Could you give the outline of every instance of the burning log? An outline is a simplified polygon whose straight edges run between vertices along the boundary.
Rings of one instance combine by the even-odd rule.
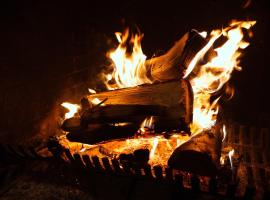
[[[81,122],[80,118],[76,117],[71,117],[73,118],[66,119],[61,126],[61,129],[64,131],[68,132],[73,131],[77,131],[82,129]]]
[[[141,122],[148,116],[152,115],[157,116],[161,116],[166,115],[166,112],[168,112],[168,108],[164,106],[154,105],[123,105],[117,104],[119,105],[111,105],[101,106],[96,109],[90,109],[84,112],[84,113],[81,117],[81,124],[82,126],[86,126],[91,123],[110,123],[131,122]]]
[[[134,122],[114,123],[109,124],[100,122],[102,123],[89,124],[87,128],[79,127],[81,128],[75,127],[62,127],[63,130],[70,131],[67,135],[67,139],[72,142],[79,142],[89,144],[93,144],[107,140],[115,139],[126,138],[132,137],[137,134],[140,135],[138,131],[141,121]],[[183,125],[184,123],[179,119],[171,119],[164,117],[159,117],[155,126],[153,133],[147,133],[148,136],[152,135],[156,135],[166,131],[170,131],[179,129],[184,130],[188,128]],[[164,136],[167,132],[163,134]]]
[[[83,112],[81,117],[73,117],[65,120],[61,127],[63,131],[69,132],[73,132],[80,131],[84,129],[87,129],[89,125],[98,124],[108,124],[125,123],[130,122],[138,124],[137,129],[140,123],[148,116],[166,116],[170,113],[170,109],[164,106],[154,105],[108,105],[106,106],[98,106],[88,109]],[[176,126],[180,124],[173,121],[167,123]]]
[[[111,91],[107,91],[95,94],[88,95],[87,97],[90,102],[97,98],[101,100],[108,98],[105,103],[108,107],[108,105],[117,105],[121,104],[134,105],[161,106],[165,107],[171,111],[167,112],[166,110],[166,116],[172,118],[183,118],[185,123],[188,124],[192,121],[192,105],[193,101],[192,90],[190,84],[184,80],[180,81],[173,81],[162,83],[153,84],[121,89]],[[118,111],[117,115],[121,115],[124,119],[128,119],[131,117],[131,113],[120,113]],[[150,115],[154,115],[156,114],[147,113],[147,109],[142,109],[141,112]],[[113,112],[108,109],[104,108],[108,113]],[[163,113],[157,114],[162,116],[164,113],[164,109],[161,109]],[[160,112],[156,109],[155,107],[155,112]],[[110,115],[113,116],[113,114]]]
[[[219,131],[216,130],[212,131],[205,131],[198,134],[192,137],[186,142],[174,150],[173,154],[171,156],[168,161],[168,165],[173,168],[178,169],[189,172],[204,176],[213,176],[217,175],[218,170],[220,162],[221,147],[222,139],[220,135]]]
[[[179,79],[183,77],[183,71],[187,69],[188,65],[200,49],[206,45],[207,40],[200,35],[196,30],[192,30],[187,33],[179,40],[175,44],[167,53],[161,56],[150,59],[146,61],[145,65],[148,73],[148,77],[153,80],[162,82],[170,80]]]
[[[121,138],[130,137],[134,136],[138,128],[139,124],[132,124],[131,123],[121,126],[117,126],[106,124],[97,124],[89,126],[87,129],[77,130],[79,131],[73,131],[67,134],[66,136],[69,141],[74,142],[79,142],[89,144],[93,144],[107,140],[113,139],[117,139]]]

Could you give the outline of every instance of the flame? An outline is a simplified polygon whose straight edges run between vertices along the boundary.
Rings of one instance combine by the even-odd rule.
[[[207,36],[207,32],[205,31],[199,32],[199,34],[204,38],[208,37]]]
[[[151,148],[150,155],[149,156],[150,160],[154,158],[155,152],[159,142],[159,138],[157,137],[155,137],[153,141],[152,150]]]
[[[210,129],[216,122],[219,109],[218,103],[220,96],[210,102],[211,97],[228,82],[234,69],[238,70],[242,69],[239,66],[240,50],[246,48],[249,44],[243,40],[243,34],[242,29],[249,29],[257,22],[253,21],[240,22],[242,21],[233,21],[230,26],[221,30],[214,30],[209,35],[205,32],[198,33],[205,38],[209,38],[207,43],[195,56],[190,63],[185,73],[184,78],[189,78],[192,88],[194,96],[193,113],[193,121],[190,127],[193,135],[199,133],[205,129]],[[142,51],[141,46],[142,35],[132,35],[129,38],[129,31],[122,33],[116,33],[116,37],[119,43],[118,47],[113,51],[108,54],[113,63],[114,71],[110,74],[105,75],[108,89],[113,89],[131,87],[146,83],[153,83],[147,77],[145,64],[146,58]],[[149,159],[149,164],[161,164],[166,165],[169,157],[175,149],[190,139],[189,134],[175,134],[168,138],[163,135],[157,136],[154,135],[154,117],[152,116],[144,120],[139,130],[143,134],[152,133],[145,137],[137,137],[131,138],[121,141],[112,141],[107,143],[103,143],[107,148],[119,153],[127,153],[134,152],[135,149],[147,148],[150,152]],[[227,40],[223,45],[215,49],[216,56],[212,58],[205,64],[199,65],[199,63],[205,55],[213,46],[217,40],[224,36]],[[69,109],[64,118],[69,118],[74,116],[80,107],[76,104],[64,103],[61,105]],[[233,167],[232,157],[235,151],[232,149],[228,154],[230,161],[232,171]],[[222,142],[226,139],[227,131],[225,125],[222,126],[223,136]],[[106,101],[95,98],[91,102],[96,105]],[[83,147],[79,150],[82,152],[88,151],[88,148]],[[194,71],[199,71],[193,76],[188,76]],[[224,157],[220,157],[221,164],[224,164]],[[89,92],[93,94],[97,92],[89,88]],[[120,126],[123,124],[115,124],[115,126]],[[233,90],[227,93],[233,94]],[[193,70],[198,67],[200,70]],[[131,51],[128,51],[131,45]]]
[[[223,138],[222,141],[223,143],[225,139],[227,135],[227,133],[226,126],[224,124],[222,130],[223,134]]]
[[[119,33],[120,32],[115,33],[117,39],[119,43],[118,47],[113,51],[109,53],[109,58],[113,61],[114,71],[110,74],[106,74],[106,82],[107,88],[111,90],[113,89],[131,87],[139,85],[146,83],[151,83],[152,81],[147,78],[146,71],[145,63],[146,57],[143,52],[141,46],[141,41],[144,35],[135,34],[135,36],[132,35],[130,40],[128,40],[129,36],[129,32],[127,29],[123,34]],[[127,51],[128,44],[129,42],[132,47],[132,50],[129,54]],[[108,81],[115,80],[115,84],[109,84]]]
[[[220,164],[223,165],[225,164],[225,160],[224,157],[221,156],[220,159]]]
[[[177,139],[176,142],[176,147],[178,147],[182,144],[181,143],[180,139]]]
[[[190,63],[183,78],[187,78],[189,75],[197,65],[199,61],[207,52],[213,45],[217,39],[221,37],[221,36],[226,37],[227,41],[221,46],[213,50],[217,53],[217,56],[212,58],[209,62],[201,66],[197,75],[193,78],[190,81],[194,95],[193,114],[193,123],[190,125],[192,134],[196,134],[200,132],[205,129],[210,129],[216,122],[216,117],[218,113],[218,101],[220,97],[216,98],[213,102],[210,102],[210,97],[216,92],[221,89],[224,85],[229,80],[234,69],[241,70],[241,67],[238,66],[239,62],[239,58],[241,54],[239,50],[246,48],[250,43],[243,41],[243,33],[242,29],[249,29],[257,22],[253,21],[233,21],[230,26],[222,30],[215,30],[211,32],[209,42],[198,52]]]
[[[95,105],[99,104],[103,101],[99,100],[101,99],[95,98],[91,100],[91,103]]]
[[[96,91],[94,89],[88,88],[89,93],[92,94],[96,94]]]
[[[154,119],[152,115],[151,117],[149,117],[145,118],[145,119],[142,123],[140,127],[140,130],[144,132],[146,128],[152,129],[153,131],[154,127]]]
[[[80,106],[76,104],[73,104],[66,102],[62,103],[61,105],[69,110],[69,112],[65,113],[65,119],[67,119],[71,118],[77,113],[80,108]]]
[[[230,162],[231,168],[231,170],[233,170],[233,166],[232,157],[234,154],[234,149],[232,149],[228,154]]]

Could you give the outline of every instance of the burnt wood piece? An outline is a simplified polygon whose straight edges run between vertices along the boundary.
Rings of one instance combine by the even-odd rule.
[[[117,104],[119,105],[110,105],[102,106],[94,110],[90,109],[84,112],[84,113],[81,117],[81,125],[85,127],[89,124],[94,123],[109,123],[130,122],[142,122],[146,117],[151,116],[161,116],[166,115],[167,112],[168,114],[168,108],[164,106],[156,105],[123,105]]]
[[[183,75],[183,71],[186,70],[189,64],[197,53],[207,44],[207,40],[200,35],[196,30],[192,30],[187,33],[176,42],[172,48],[163,55],[156,57],[150,59],[146,61],[145,65],[148,73],[148,77],[154,81],[158,81],[162,82],[175,79],[180,79]]]
[[[98,107],[94,109],[88,109],[83,113],[81,118],[75,117],[67,119],[64,121],[61,127],[63,131],[70,132],[74,132],[81,131],[86,128],[89,124],[100,123],[112,123],[127,122],[140,123],[147,117],[151,115],[160,116],[165,116],[170,111],[167,107],[158,105],[110,105]],[[170,123],[175,126],[175,124]]]
[[[71,117],[73,118],[66,119],[61,126],[61,129],[67,132],[76,131],[81,130],[82,128],[81,123],[81,119],[78,117]]]
[[[107,140],[113,139],[117,139],[127,137],[133,137],[136,132],[139,126],[139,124],[129,124],[125,126],[114,126],[106,124],[95,124],[97,125],[90,126],[86,129],[81,130],[68,133],[66,136],[69,141],[74,142],[79,142],[89,144],[93,144]]]
[[[165,113],[171,118],[178,117],[183,118],[183,121],[188,125],[192,120],[192,112],[193,98],[192,89],[189,82],[184,80],[176,80],[174,81],[170,81],[163,83],[151,84],[138,86],[134,87],[102,92],[95,94],[88,95],[87,97],[90,102],[94,99],[97,98],[101,100],[108,98],[105,103],[107,106],[112,105],[125,105],[140,105],[165,106],[170,111]],[[131,113],[123,113],[125,112],[116,114],[124,116],[124,119],[128,119]],[[151,110],[143,109],[143,113],[151,115]],[[87,118],[86,116],[92,117],[91,113],[87,113],[81,118]],[[109,107],[104,109],[111,113],[114,111],[109,111]],[[97,119],[102,116],[97,113],[96,116]],[[161,114],[159,110],[156,109],[157,114]],[[156,113],[152,113],[153,116]]]
[[[79,142],[89,144],[93,144],[104,141],[113,139],[117,139],[133,137],[135,135],[142,134],[138,130],[142,122],[142,121],[129,123],[119,126],[112,124],[101,123],[99,124],[91,124],[86,128],[75,131],[68,132],[66,136],[69,141],[74,142]],[[159,117],[155,123],[154,133],[147,133],[150,134],[164,134],[163,131],[183,130],[187,129],[186,125],[178,118],[173,119],[164,117]],[[114,157],[115,155],[113,151],[107,151],[104,147],[100,147],[99,151],[105,155],[110,157]]]
[[[180,146],[176,149],[174,151],[168,161],[168,165],[174,169],[178,169],[189,172],[199,175],[212,177],[217,175],[218,170],[220,162],[221,146],[222,142],[222,138],[217,127],[216,130],[206,131],[192,137],[185,143]]]

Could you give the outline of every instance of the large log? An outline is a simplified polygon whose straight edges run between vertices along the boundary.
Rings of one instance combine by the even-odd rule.
[[[174,150],[168,161],[168,165],[173,168],[204,176],[215,176],[217,175],[220,163],[220,159],[222,139],[219,129],[216,127],[209,131],[204,131],[192,137],[186,142]]]
[[[100,100],[103,100],[107,98],[106,105],[117,105],[121,104],[134,105],[155,105],[164,106],[171,110],[170,111],[168,117],[173,118],[182,118],[185,123],[188,124],[192,121],[192,111],[193,97],[192,90],[190,85],[188,81],[182,80],[178,80],[176,81],[169,81],[169,82],[153,84],[137,86],[136,87],[120,89],[111,91],[107,91],[95,94],[88,95],[87,97],[90,102],[97,98]]]
[[[79,142],[83,143],[92,144],[103,141],[112,139],[127,138],[131,137],[135,135],[139,135],[142,134],[138,131],[141,125],[142,120],[137,122],[137,120],[133,121],[126,116],[126,122],[122,123],[105,123],[103,122],[99,123],[97,122],[88,124],[88,127],[76,126],[78,124],[77,119],[68,119],[64,125],[63,123],[62,129],[68,131],[67,137],[70,141],[75,142]],[[153,134],[159,134],[164,132],[171,131],[178,129],[185,130],[186,127],[181,122],[181,120],[177,119],[170,119],[164,116],[158,117],[155,119],[154,133],[150,132],[143,133],[149,136]],[[69,123],[73,123],[75,120],[75,127],[72,126],[68,126]]]
[[[151,116],[169,116],[171,110],[164,106],[156,105],[134,105],[136,104],[130,105],[126,104],[122,105],[118,104],[116,105],[111,105],[101,106],[95,109],[90,109],[85,111],[81,117],[81,125],[84,127],[92,123],[113,123],[130,122],[141,123],[146,117]]]
[[[158,81],[162,82],[175,79],[179,79],[183,77],[183,73],[187,68],[194,57],[206,44],[207,40],[200,35],[196,30],[192,30],[187,33],[181,38],[180,38],[168,52],[161,56],[152,58],[146,61],[145,64],[146,69],[148,78],[154,81]]]
[[[66,135],[67,139],[72,142],[79,142],[89,144],[95,144],[106,140],[124,138],[128,138],[134,136],[137,130],[138,130],[139,124],[133,124],[132,123],[122,126],[115,126],[107,124],[95,124],[91,125],[86,129],[74,131],[71,132]]]

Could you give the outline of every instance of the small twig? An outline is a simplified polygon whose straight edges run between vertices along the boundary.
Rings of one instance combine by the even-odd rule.
[[[95,104],[91,110],[93,112],[95,112],[97,109],[98,108],[105,102],[109,99],[107,98],[105,98],[105,99],[101,101],[101,102],[96,105]]]

